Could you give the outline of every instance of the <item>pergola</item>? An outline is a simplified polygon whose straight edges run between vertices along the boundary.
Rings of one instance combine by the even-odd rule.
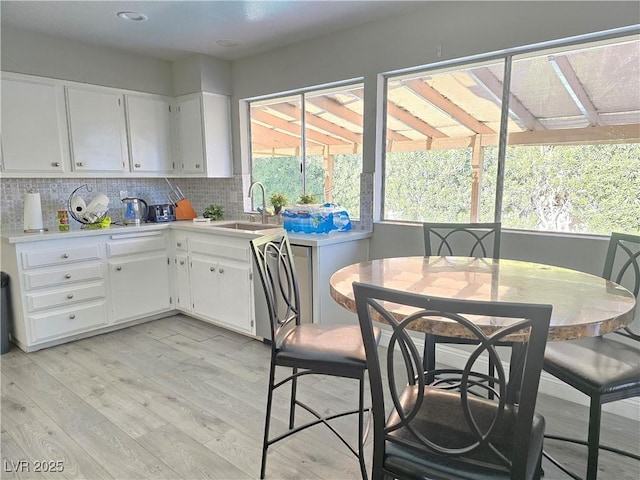
[[[562,145],[640,142],[640,41],[635,39],[566,52],[541,55],[513,60],[508,108],[507,145]],[[482,166],[483,146],[498,146],[503,89],[503,61],[495,61],[431,74],[425,72],[388,79],[386,110],[386,151],[391,152],[471,148],[475,192],[478,187],[478,175]],[[303,142],[306,141],[306,155],[322,155],[329,183],[335,155],[362,153],[364,93],[362,85],[308,93],[304,97],[306,131],[301,133],[302,115],[300,96],[251,103],[251,133],[253,157],[300,156]]]

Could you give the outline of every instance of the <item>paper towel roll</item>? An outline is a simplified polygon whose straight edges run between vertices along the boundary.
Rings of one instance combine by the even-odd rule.
[[[70,204],[72,210],[76,215],[81,216],[85,211],[87,206],[85,200],[81,197],[76,195],[71,198]]]
[[[24,195],[24,231],[28,233],[33,232],[39,232],[44,231],[42,213],[40,193],[30,192]]]

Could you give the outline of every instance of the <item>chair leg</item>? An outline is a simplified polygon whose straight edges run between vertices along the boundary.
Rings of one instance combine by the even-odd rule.
[[[294,428],[295,418],[296,392],[297,394],[297,378],[296,374],[298,373],[298,369],[293,367],[293,377],[291,381],[291,391],[290,404],[289,427],[290,430]]]
[[[598,399],[592,398],[591,400],[589,422],[588,437],[588,463],[586,480],[596,480],[598,471],[599,442],[601,419],[601,409],[602,407]]]
[[[265,476],[267,451],[269,444],[269,435],[271,412],[272,407],[273,391],[275,375],[275,364],[272,360],[270,368],[268,392],[265,421],[263,444],[261,464],[260,479],[264,479]]]
[[[435,339],[433,335],[426,332],[424,341],[423,364],[424,371],[427,372],[436,369],[436,351],[435,353],[436,346]],[[426,375],[426,382],[430,384],[435,380],[433,375]]]
[[[361,470],[362,480],[367,480],[366,466],[364,456],[364,441],[365,443],[364,434],[364,374],[359,379],[359,399],[358,428],[358,458]]]

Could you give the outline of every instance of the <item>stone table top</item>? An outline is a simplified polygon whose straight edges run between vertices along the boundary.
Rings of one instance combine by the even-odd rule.
[[[387,258],[357,263],[338,270],[330,279],[330,292],[333,299],[350,311],[356,312],[352,283],[359,282],[400,290],[439,297],[471,300],[550,304],[553,308],[548,341],[566,340],[601,335],[610,332],[628,324],[633,320],[636,300],[632,293],[620,285],[597,276],[561,267],[535,263],[502,259],[433,256]],[[437,320],[431,319],[417,325],[414,329],[451,337],[464,337],[469,335],[456,323],[443,319]],[[476,324],[489,334],[503,326],[505,321],[489,317],[476,317]],[[393,312],[400,320],[412,310],[399,306]]]

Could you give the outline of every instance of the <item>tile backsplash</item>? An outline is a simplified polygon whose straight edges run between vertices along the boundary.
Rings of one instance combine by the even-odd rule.
[[[0,225],[5,228],[23,228],[23,217],[24,195],[31,190],[40,193],[44,226],[50,229],[57,226],[57,210],[66,209],[69,196],[76,188],[86,184],[91,192],[84,188],[77,191],[88,203],[98,192],[109,196],[109,215],[114,223],[122,220],[121,192],[126,192],[126,196],[142,198],[149,204],[169,203],[167,196],[169,188],[164,178],[130,178],[88,179],[72,178],[50,179],[46,178],[10,179],[2,178],[0,182]],[[206,207],[211,204],[223,206],[225,219],[234,219],[241,218],[243,213],[242,176],[237,175],[231,178],[214,179],[206,178],[179,178],[171,179],[171,183],[181,189],[185,196],[189,199],[197,214],[201,215]],[[78,223],[71,219],[72,226]]]

